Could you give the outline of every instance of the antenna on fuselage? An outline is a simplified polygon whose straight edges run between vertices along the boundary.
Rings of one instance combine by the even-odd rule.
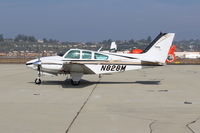
[[[102,48],[101,46],[97,52],[100,52]]]

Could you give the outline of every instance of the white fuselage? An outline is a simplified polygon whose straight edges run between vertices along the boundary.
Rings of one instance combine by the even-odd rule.
[[[76,49],[71,50],[67,51],[65,55],[61,57],[59,56],[41,57],[38,62],[38,59],[30,60],[32,61],[27,62],[27,66],[32,69],[37,70],[37,65],[40,64],[41,66],[41,71],[47,73],[56,75],[65,73],[66,74],[74,72],[78,73],[89,74],[100,74],[118,72],[140,69],[142,68],[141,61],[140,59],[136,59],[138,58],[136,54],[134,58],[134,54],[123,54],[111,53],[97,52],[93,51]],[[80,58],[74,59],[76,58],[67,58],[67,56],[72,50],[79,51],[80,51]],[[83,51],[86,52],[91,52],[91,58],[89,59],[85,59],[83,55]],[[97,54],[99,55],[103,55],[102,57],[96,58]],[[106,59],[103,59],[105,55]]]

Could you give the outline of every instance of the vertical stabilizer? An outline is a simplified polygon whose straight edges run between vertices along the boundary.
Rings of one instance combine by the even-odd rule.
[[[116,52],[117,50],[117,46],[115,42],[112,42],[110,48],[110,52]]]
[[[175,34],[176,33],[160,33],[152,43],[145,49],[143,54],[144,56],[143,60],[155,62],[165,63],[166,59],[167,59],[168,53],[173,41]]]

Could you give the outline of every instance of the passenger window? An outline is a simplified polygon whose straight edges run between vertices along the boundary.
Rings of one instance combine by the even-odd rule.
[[[94,58],[100,60],[107,60],[108,58],[108,56],[102,54],[96,53],[95,52]]]
[[[91,59],[92,57],[92,53],[88,51],[82,51],[82,59]]]
[[[80,59],[80,51],[78,50],[72,50],[64,57],[67,58],[76,59]]]

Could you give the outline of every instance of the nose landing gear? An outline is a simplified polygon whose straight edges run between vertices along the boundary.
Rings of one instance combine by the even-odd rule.
[[[40,80],[41,74],[41,66],[42,65],[38,64],[38,69],[37,67],[38,72],[38,76],[35,80],[35,84],[41,84],[41,78]]]
[[[41,84],[41,80],[39,76],[38,78],[35,79],[35,84]]]

